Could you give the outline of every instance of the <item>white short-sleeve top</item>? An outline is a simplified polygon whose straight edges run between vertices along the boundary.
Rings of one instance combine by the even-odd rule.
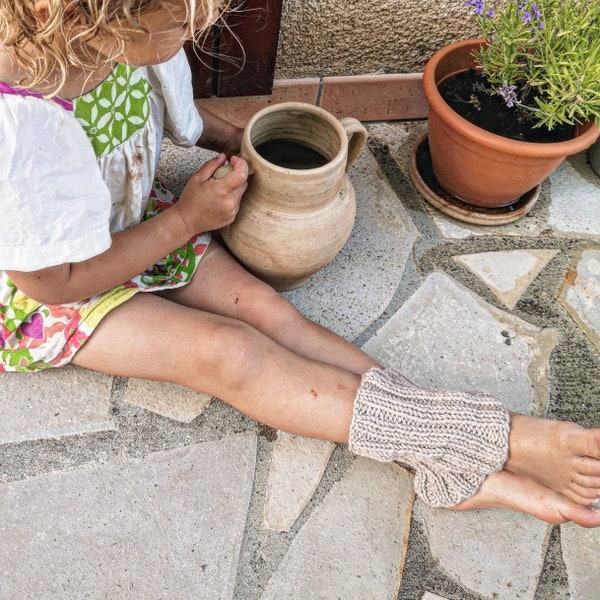
[[[202,134],[202,121],[194,105],[190,70],[185,53],[182,49],[174,58],[158,66],[137,68],[119,64],[102,84],[69,104],[18,93],[0,93],[0,270],[32,271],[64,263],[81,261],[105,251],[111,244],[110,234],[140,223],[155,176],[163,134],[167,134],[174,143],[183,146],[192,146]]]

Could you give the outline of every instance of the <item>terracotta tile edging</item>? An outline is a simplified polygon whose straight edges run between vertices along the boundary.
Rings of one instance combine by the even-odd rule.
[[[422,91],[422,73],[411,74],[385,74],[292,79],[276,80],[273,87],[273,93],[265,96],[219,97],[197,99],[196,102],[222,117],[242,127],[254,113],[268,105],[288,101],[300,101],[319,105],[338,117],[352,116],[364,122],[417,119],[426,119],[428,111],[428,106]]]

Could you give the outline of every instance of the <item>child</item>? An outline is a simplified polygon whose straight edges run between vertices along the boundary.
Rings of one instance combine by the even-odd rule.
[[[248,273],[207,233],[233,221],[247,185],[248,165],[237,156],[242,131],[193,105],[189,69],[181,48],[194,30],[206,30],[227,2],[217,0],[0,0],[0,30],[5,33],[0,52],[0,179],[2,188],[0,235],[0,370],[32,371],[71,363],[112,374],[174,382],[211,394],[267,425],[301,435],[346,443],[358,455],[406,464],[415,471],[415,489],[425,502],[458,510],[500,506],[530,514],[555,524],[571,520],[589,528],[600,524],[600,432],[575,425],[510,414],[496,399],[483,395],[421,389],[392,369],[384,368],[351,344],[300,315],[286,300]],[[192,176],[177,201],[154,178],[163,131],[181,146],[199,145],[222,152]],[[211,176],[229,158],[234,170],[220,180]]]

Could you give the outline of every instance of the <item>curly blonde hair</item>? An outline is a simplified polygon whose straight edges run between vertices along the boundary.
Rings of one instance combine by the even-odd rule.
[[[3,32],[0,45],[11,49],[22,74],[17,83],[22,88],[32,88],[48,85],[48,81],[60,74],[56,79],[56,90],[48,92],[49,97],[60,88],[70,66],[76,66],[87,71],[97,69],[121,54],[124,50],[132,29],[144,30],[139,21],[140,16],[159,7],[178,7],[185,3],[187,20],[195,38],[199,38],[211,25],[214,11],[226,9],[231,0],[47,0],[46,18],[41,20],[35,8],[35,0],[0,0],[0,32]],[[114,57],[100,57],[86,43],[97,36],[101,36],[114,42]]]

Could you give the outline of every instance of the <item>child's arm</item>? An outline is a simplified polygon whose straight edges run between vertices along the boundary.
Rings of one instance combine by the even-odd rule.
[[[64,264],[32,272],[7,271],[8,275],[18,288],[31,298],[46,304],[63,304],[84,299],[118,286],[146,270],[169,253],[186,243],[193,235],[206,231],[218,229],[231,223],[238,211],[241,198],[247,186],[248,167],[246,161],[234,156],[231,161],[234,170],[222,179],[213,179],[212,175],[226,160],[222,154],[207,163],[189,180],[176,204],[172,207],[132,228],[112,235],[112,245],[107,251],[82,262]]]
[[[207,149],[225,153],[229,159],[233,156],[239,153],[243,130],[229,122],[215,115],[202,106],[198,101],[195,101],[195,105],[203,121],[203,131],[196,145]]]

